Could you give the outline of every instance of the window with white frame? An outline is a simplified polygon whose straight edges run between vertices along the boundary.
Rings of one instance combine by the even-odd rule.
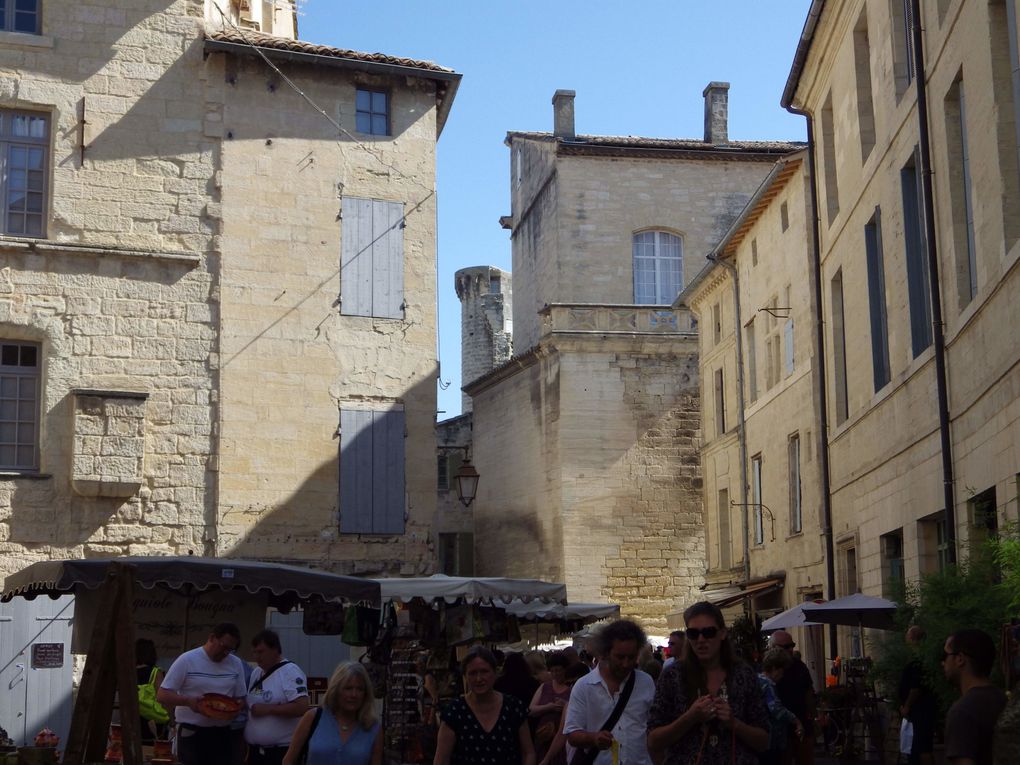
[[[356,93],[356,130],[360,133],[385,136],[390,135],[390,113],[389,94],[384,91],[379,91],[357,88]]]
[[[27,342],[4,340],[0,342],[0,470],[19,471],[33,471],[38,469],[40,374],[41,365],[39,344]]]
[[[663,231],[645,231],[634,235],[632,244],[633,260],[634,300],[635,304],[656,305],[671,305],[683,286],[682,240],[679,236]]]
[[[49,116],[45,114],[15,110],[0,109],[0,159],[3,165],[2,179],[4,212],[2,233],[10,236],[45,237],[46,182],[49,147]]]
[[[0,31],[18,32],[28,34],[41,34],[41,0],[0,0]]]
[[[752,496],[754,535],[754,544],[759,545],[764,543],[763,513],[762,504],[762,456],[759,454],[752,457],[751,461],[752,469]]]

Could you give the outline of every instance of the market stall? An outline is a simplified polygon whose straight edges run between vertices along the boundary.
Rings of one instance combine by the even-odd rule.
[[[620,609],[618,605],[593,603],[546,604],[539,602],[524,603],[514,602],[506,606],[505,611],[518,620],[522,641],[509,647],[515,649],[528,647],[532,648],[552,643],[562,636],[574,635],[585,628],[605,620],[620,618]]]
[[[566,588],[563,584],[532,580],[435,575],[431,577],[377,579],[383,601],[391,607],[393,624],[382,632],[382,643],[375,646],[374,658],[385,666],[385,694],[384,723],[386,734],[387,761],[401,763],[430,762],[436,727],[435,714],[439,701],[457,693],[455,669],[459,652],[476,643],[506,643],[519,641],[516,616],[509,614],[507,609],[520,606],[547,609],[566,606]]]
[[[158,634],[174,655],[203,641],[212,623],[256,618],[261,629],[267,606],[287,611],[304,604],[359,604],[378,607],[381,601],[377,582],[292,566],[231,559],[188,557],[132,557],[105,559],[42,561],[7,577],[1,598],[73,595],[82,602],[77,609],[74,641],[87,655],[62,762],[75,765],[104,760],[115,695],[119,691],[123,762],[127,765],[142,765],[134,647],[137,634]]]

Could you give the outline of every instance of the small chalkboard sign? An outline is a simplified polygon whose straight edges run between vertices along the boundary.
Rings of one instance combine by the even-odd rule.
[[[31,666],[34,669],[62,668],[64,663],[64,643],[36,643],[32,645]]]

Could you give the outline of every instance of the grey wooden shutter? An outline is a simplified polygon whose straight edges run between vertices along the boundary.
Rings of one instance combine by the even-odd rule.
[[[340,469],[340,533],[389,534],[400,534],[404,533],[405,487],[404,448],[404,412],[399,410],[378,411],[341,410]]]
[[[404,230],[402,226],[403,207],[401,203],[373,200],[373,263],[374,273],[372,298],[373,316],[384,318],[403,318],[403,290],[404,272],[403,239]]]
[[[342,203],[343,214],[341,236],[341,314],[346,315],[386,318],[403,318],[403,203],[344,196]]]
[[[372,289],[373,253],[372,200],[344,197],[342,201],[341,254],[341,313],[345,315],[372,316]]]
[[[404,412],[397,410],[374,412],[373,435],[373,532],[381,534],[402,534],[404,530],[405,491]]]
[[[340,410],[341,437],[340,442],[340,527],[341,533],[369,533],[373,532],[372,513],[373,470],[372,461],[373,411]]]

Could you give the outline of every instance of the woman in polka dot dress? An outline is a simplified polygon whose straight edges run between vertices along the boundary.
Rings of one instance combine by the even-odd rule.
[[[535,765],[535,756],[528,724],[528,710],[519,699],[494,691],[497,664],[492,653],[484,647],[476,646],[469,651],[462,662],[462,672],[466,689],[466,694],[443,707],[440,714],[441,722],[433,765]]]

